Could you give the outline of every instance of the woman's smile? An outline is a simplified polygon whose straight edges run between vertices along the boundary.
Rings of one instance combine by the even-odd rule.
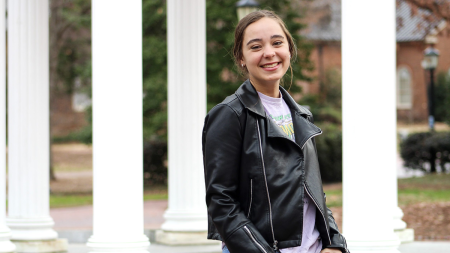
[[[261,66],[264,70],[271,71],[278,69],[279,65],[280,67],[280,62],[276,62],[272,63],[269,63],[262,66]]]

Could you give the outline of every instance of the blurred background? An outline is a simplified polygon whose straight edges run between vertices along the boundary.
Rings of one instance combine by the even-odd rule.
[[[450,1],[418,0],[396,0],[397,43],[397,109],[398,159],[393,169],[397,169],[399,204],[405,214],[403,219],[415,232],[415,240],[450,240],[450,36]],[[91,0],[50,0],[50,101],[51,133],[51,195],[50,204],[53,209],[92,205],[92,145],[91,82]],[[273,10],[280,15],[295,38],[299,52],[297,61],[292,65],[294,71],[292,86],[290,73],[286,75],[284,86],[300,104],[309,106],[315,117],[316,124],[323,129],[324,134],[316,139],[322,176],[328,204],[332,209],[337,222],[341,223],[342,205],[341,62],[341,0],[257,0],[260,8]],[[161,209],[165,210],[167,197],[167,68],[166,0],[143,0],[143,86],[144,170],[145,200],[162,202]],[[246,77],[239,75],[233,62],[231,52],[234,28],[238,21],[236,10],[236,0],[206,0],[207,28],[207,106],[208,110],[234,92]],[[162,218],[146,225],[146,228],[157,228],[163,222]],[[366,93],[360,96],[371,96],[371,90],[378,87],[366,87]],[[383,74],[374,69],[373,75]]]

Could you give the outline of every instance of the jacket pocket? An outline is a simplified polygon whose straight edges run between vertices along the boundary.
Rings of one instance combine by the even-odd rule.
[[[256,239],[255,237],[247,226],[244,226],[244,230],[248,235],[250,238],[258,247],[263,253],[267,253],[267,252],[263,247]]]
[[[250,199],[248,211],[247,216],[247,218],[249,218],[251,211],[252,204],[253,198],[253,179],[251,179],[250,182]]]

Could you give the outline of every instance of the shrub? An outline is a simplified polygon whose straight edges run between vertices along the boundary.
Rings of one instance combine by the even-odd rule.
[[[450,105],[450,74],[444,73],[438,73],[437,80],[435,90],[435,117],[436,121],[447,122],[445,123],[450,124],[450,109],[449,111]]]
[[[316,144],[321,175],[324,182],[342,182],[342,132],[339,126],[335,124],[327,123],[329,124],[319,125],[323,131],[322,135],[315,137]]]
[[[167,142],[163,141],[148,141],[144,143],[143,160],[144,186],[155,185],[167,185],[167,168],[165,164],[167,157]]]
[[[450,162],[450,132],[424,132],[422,133],[417,133],[409,135],[400,145],[401,151],[401,156],[404,161],[404,165],[412,169],[416,169],[431,173],[436,173],[436,164],[440,165],[442,171],[446,171],[446,164]],[[429,164],[430,169],[427,169],[427,164]]]

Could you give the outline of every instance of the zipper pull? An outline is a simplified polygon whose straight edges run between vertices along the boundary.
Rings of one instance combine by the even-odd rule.
[[[276,239],[273,244],[273,248],[276,252],[278,250],[277,243],[278,245],[278,241]]]

